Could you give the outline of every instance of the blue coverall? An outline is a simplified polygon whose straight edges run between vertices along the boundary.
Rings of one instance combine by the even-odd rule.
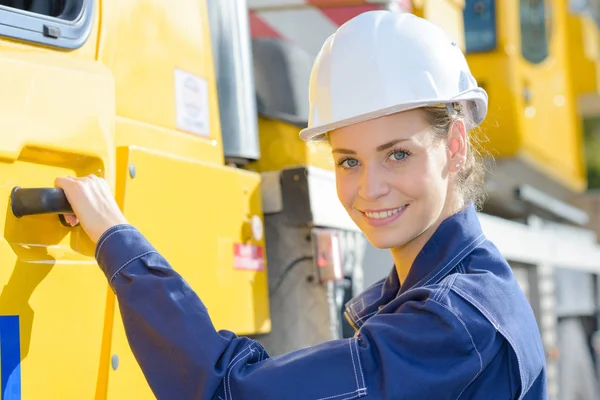
[[[509,266],[495,246],[484,237],[474,206],[470,206],[444,221],[417,257],[405,282],[401,286],[395,271],[347,304],[346,315],[358,330],[353,338],[332,341],[279,356],[269,357],[260,343],[225,330],[216,331],[202,300],[134,226],[126,225],[114,226],[102,236],[97,244],[96,257],[117,296],[129,343],[153,391],[158,399],[348,400],[357,398],[429,400],[454,399],[547,399],[545,359],[539,332],[531,307],[519,287]]]

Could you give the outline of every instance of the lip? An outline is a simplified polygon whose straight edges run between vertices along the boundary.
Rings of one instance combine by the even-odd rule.
[[[407,203],[402,210],[392,215],[385,218],[369,218],[366,213],[378,212],[382,212],[395,210],[401,207],[399,207],[384,209],[379,209],[375,210],[371,209],[359,210],[366,222],[370,225],[375,227],[379,227],[384,226],[390,224],[398,219],[407,209],[409,205]]]

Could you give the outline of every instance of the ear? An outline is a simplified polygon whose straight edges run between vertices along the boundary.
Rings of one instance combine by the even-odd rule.
[[[468,148],[468,144],[466,127],[463,121],[457,118],[451,125],[448,134],[448,153],[449,171],[454,172],[459,172],[464,166]]]

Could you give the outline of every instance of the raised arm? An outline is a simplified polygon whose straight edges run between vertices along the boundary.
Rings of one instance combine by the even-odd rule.
[[[378,316],[361,329],[361,334],[351,339],[333,341],[280,356],[270,358],[258,342],[226,331],[216,331],[201,300],[185,281],[136,229],[128,224],[112,227],[99,239],[96,258],[117,296],[129,343],[151,387],[158,398],[207,399],[323,399],[331,400],[352,399],[370,395],[374,398],[434,398],[442,389],[454,399],[460,394],[482,369],[482,362],[465,326],[451,311],[432,301],[404,303],[397,313]]]
[[[57,180],[57,186],[62,187],[84,229],[97,244],[96,257],[117,297],[129,344],[151,388],[159,399],[293,399],[346,400],[362,397],[385,399],[424,399],[439,398],[439,393],[447,393],[448,398],[456,399],[484,368],[484,363],[473,339],[479,332],[470,332],[462,319],[445,306],[431,299],[403,303],[393,313],[372,317],[354,338],[329,342],[270,358],[259,343],[248,338],[240,337],[229,331],[216,331],[206,308],[198,296],[137,229],[128,224],[115,203],[105,182],[95,177]],[[67,219],[72,223],[77,223],[75,217]]]

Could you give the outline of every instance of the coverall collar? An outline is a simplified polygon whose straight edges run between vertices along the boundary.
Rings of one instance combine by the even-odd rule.
[[[475,248],[474,244],[482,242],[483,234],[474,205],[471,203],[462,210],[443,221],[415,259],[407,276],[400,289],[401,294],[413,288],[435,283],[442,279],[466,256]]]
[[[439,282],[470,253],[485,240],[478,218],[477,212],[473,204],[469,203],[465,208],[443,221],[416,258],[405,281],[401,286],[395,267],[391,271],[387,278],[381,280],[370,287],[361,294],[349,301],[346,305],[346,317],[355,328],[360,328],[368,318],[376,313],[384,306],[402,294],[411,289]]]

